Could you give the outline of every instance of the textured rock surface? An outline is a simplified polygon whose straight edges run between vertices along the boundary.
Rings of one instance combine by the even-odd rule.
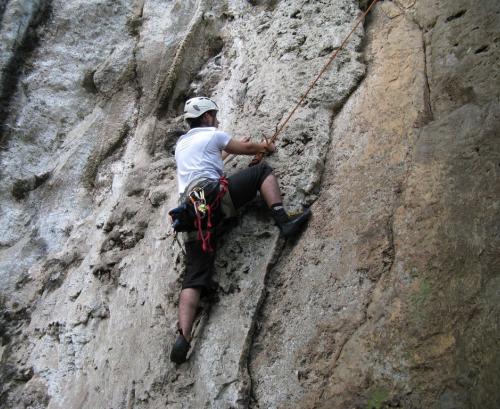
[[[217,261],[218,294],[200,310],[190,362],[176,367],[167,359],[175,328],[183,255],[168,229],[167,212],[177,202],[172,148],[183,127],[180,115],[184,98],[198,94],[212,94],[221,106],[221,126],[238,137],[270,135],[351,28],[363,1],[164,1],[152,0],[34,1],[13,0],[0,2],[1,32],[0,270],[1,408],[392,408],[497,408],[499,404],[499,266],[500,134],[499,71],[500,7],[497,1],[382,1],[336,60],[281,136],[277,153],[271,158],[291,209],[312,204],[314,216],[300,240],[284,244],[259,201],[247,208],[238,223],[222,236]],[[231,161],[228,172],[247,165],[248,158]]]
[[[498,306],[491,302],[498,294],[498,204],[499,130],[498,99],[481,86],[487,80],[498,90],[498,74],[488,69],[480,72],[479,66],[493,67],[499,55],[476,53],[469,43],[458,42],[459,32],[483,30],[491,45],[489,32],[498,21],[498,7],[492,12],[488,5],[478,10],[465,3],[443,7],[429,31],[420,27],[425,23],[411,17],[423,11],[400,4],[382,3],[373,14],[367,35],[368,75],[334,120],[331,147],[313,222],[293,251],[286,253],[270,275],[270,291],[259,320],[261,328],[252,347],[251,372],[256,381],[254,385],[256,407],[307,407],[330,408],[364,407],[441,408],[497,407],[500,397],[493,389],[498,367]],[[443,97],[442,82],[453,77],[458,84],[449,90],[461,96]],[[465,64],[444,62],[462,54]],[[459,26],[446,27],[459,17],[466,20]],[[323,240],[314,239],[320,230]],[[444,39],[445,32],[453,44]]]

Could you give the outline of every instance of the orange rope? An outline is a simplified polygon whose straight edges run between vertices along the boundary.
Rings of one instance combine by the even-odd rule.
[[[343,48],[352,34],[356,29],[369,12],[378,1],[379,0],[373,0],[369,6],[358,19],[356,23],[349,33],[342,42],[339,48],[334,51],[329,59],[315,79],[310,85],[307,90],[302,96],[299,101],[282,124],[281,126],[277,127],[276,131],[270,139],[270,142],[274,143],[279,135],[283,130],[296,111],[299,107],[305,100],[312,89],[316,84],[339,53]],[[257,163],[261,161],[264,154],[259,152],[252,160],[251,165]],[[226,163],[230,162],[235,156],[227,160],[226,159]]]

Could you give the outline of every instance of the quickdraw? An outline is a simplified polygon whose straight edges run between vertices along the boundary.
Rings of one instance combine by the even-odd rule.
[[[219,192],[211,204],[206,203],[205,195],[203,188],[198,187],[192,190],[189,194],[189,198],[194,208],[196,217],[195,222],[195,226],[198,231],[198,238],[202,243],[202,250],[205,252],[213,252],[214,250],[210,242],[212,232],[211,230],[213,226],[212,221],[212,214],[219,206],[222,198],[228,189],[228,180],[223,176],[219,179],[220,185]],[[206,234],[203,233],[203,222],[206,218]]]
[[[194,208],[196,214],[200,216],[202,219],[206,217],[209,208],[206,202],[204,190],[202,187],[195,187],[189,194],[189,198]]]

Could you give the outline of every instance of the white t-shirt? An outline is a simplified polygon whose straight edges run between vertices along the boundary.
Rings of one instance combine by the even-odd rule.
[[[196,179],[205,178],[218,180],[223,174],[223,162],[221,154],[231,139],[230,135],[215,128],[211,127],[204,127],[200,128],[193,128],[186,134],[180,137],[176,145],[175,152],[175,156],[177,168],[177,180],[179,193],[183,193],[187,186]]]

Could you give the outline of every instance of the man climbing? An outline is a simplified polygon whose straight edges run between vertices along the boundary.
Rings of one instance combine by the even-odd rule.
[[[284,237],[290,237],[296,234],[310,216],[310,210],[306,209],[300,214],[292,218],[287,214],[283,206],[278,182],[270,166],[262,162],[230,176],[226,180],[223,175],[223,159],[229,154],[254,155],[260,153],[272,153],[276,147],[270,142],[257,143],[232,139],[230,135],[217,129],[219,123],[217,119],[218,105],[212,100],[205,97],[196,97],[185,102],[184,117],[190,127],[189,132],[179,138],[175,151],[178,187],[182,203],[188,203],[196,209],[192,214],[193,230],[198,230],[198,234],[185,240],[186,258],[185,272],[180,295],[178,324],[179,334],[173,346],[170,357],[172,361],[178,364],[185,362],[190,346],[192,326],[201,295],[212,288],[212,274],[215,255],[213,249],[215,242],[209,231],[211,225],[216,225],[222,218],[230,216],[222,209],[221,201],[231,205],[234,210],[253,200],[259,192],[269,208],[274,219]]]

